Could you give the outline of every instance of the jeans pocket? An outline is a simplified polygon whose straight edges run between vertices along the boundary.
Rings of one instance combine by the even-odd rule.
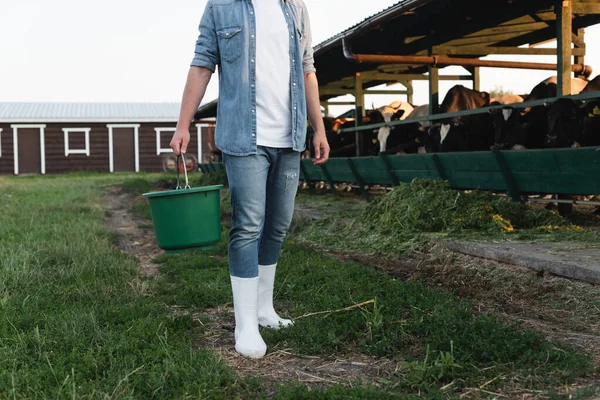
[[[236,61],[240,56],[242,52],[242,28],[240,25],[235,27],[231,27],[219,29],[217,32],[218,39],[218,43],[221,59],[230,63]]]

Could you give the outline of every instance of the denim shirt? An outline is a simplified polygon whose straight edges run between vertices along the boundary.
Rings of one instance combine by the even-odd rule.
[[[191,65],[206,68],[214,72],[217,65],[219,74],[219,98],[217,112],[216,135],[216,145],[223,153],[240,156],[256,154],[257,150],[256,137],[256,73],[255,68],[256,46],[256,22],[252,0],[208,0],[199,28],[199,36],[196,42],[195,55]],[[291,84],[292,136],[293,150],[302,152],[305,148],[307,111],[304,81],[304,74],[315,72],[311,39],[310,24],[306,7],[302,0],[281,0],[281,4],[288,27],[290,46],[289,54],[291,75],[290,80]]]

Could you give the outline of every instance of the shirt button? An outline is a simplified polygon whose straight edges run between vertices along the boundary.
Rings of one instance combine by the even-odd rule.
[[[251,84],[251,87],[254,88],[256,86],[253,84]]]
[[[296,86],[296,83],[293,83],[293,86]]]
[[[252,136],[253,137],[257,136],[253,133]]]
[[[252,109],[252,113],[256,112],[254,111],[256,110]]]
[[[251,62],[254,63],[254,59],[251,59]]]
[[[295,59],[292,59],[292,62],[295,62]]]
[[[254,38],[254,35],[251,35],[251,38]]]
[[[296,110],[297,109],[294,105],[293,109]]]
[[[250,11],[250,14],[253,15],[253,13],[254,12]]]

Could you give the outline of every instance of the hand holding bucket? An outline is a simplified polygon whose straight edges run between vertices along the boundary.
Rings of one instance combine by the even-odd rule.
[[[224,185],[218,185],[190,188],[185,161],[185,157],[181,154],[177,158],[177,187],[173,190],[142,194],[149,202],[158,247],[164,250],[168,254],[177,254],[191,248],[198,248],[205,249],[212,248],[221,238],[220,211],[220,191]],[[181,188],[179,165],[180,158],[182,159],[184,167],[185,186]]]

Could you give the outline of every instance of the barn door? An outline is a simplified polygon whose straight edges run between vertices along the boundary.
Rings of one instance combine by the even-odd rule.
[[[36,174],[40,173],[45,174],[45,156],[44,133],[45,125],[12,125],[13,130],[14,168],[14,174]]]
[[[138,130],[140,125],[127,124],[119,125],[116,124],[112,125],[107,125],[109,129],[109,152],[110,172],[139,172],[139,143]]]

